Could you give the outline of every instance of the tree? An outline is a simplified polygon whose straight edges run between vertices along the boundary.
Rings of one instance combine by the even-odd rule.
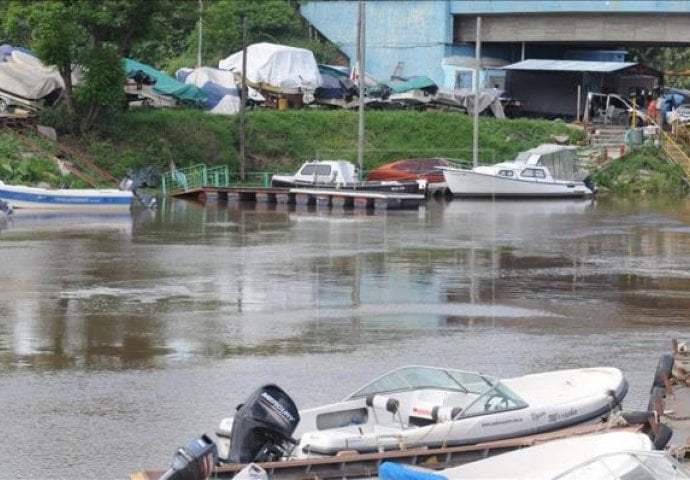
[[[124,99],[123,84],[124,74],[120,57],[129,52],[133,43],[149,34],[151,19],[163,3],[156,0],[7,0],[4,28],[10,38],[26,39],[43,63],[56,68],[64,83],[64,104],[70,114],[84,114],[80,127],[88,129],[96,119],[100,112],[121,107]],[[75,96],[73,80],[76,70],[83,72],[83,79],[79,86],[81,92]]]

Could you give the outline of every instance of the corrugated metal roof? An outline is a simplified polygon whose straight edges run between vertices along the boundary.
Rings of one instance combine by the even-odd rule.
[[[531,59],[506,66],[502,69],[519,70],[552,71],[596,72],[612,72],[634,66],[637,63],[627,62],[610,62],[592,61],[570,60],[554,60]]]

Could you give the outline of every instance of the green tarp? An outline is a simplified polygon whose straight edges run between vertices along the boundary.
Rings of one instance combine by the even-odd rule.
[[[395,81],[381,82],[385,85],[390,88],[393,93],[403,93],[412,90],[429,88],[437,90],[438,88],[435,82],[428,77],[424,76],[417,76],[404,81]]]
[[[206,100],[206,94],[196,86],[183,83],[178,81],[164,72],[159,71],[148,65],[129,59],[124,59],[123,62],[126,74],[129,78],[133,78],[139,70],[156,81],[152,91],[160,94],[172,96],[182,101],[186,101],[199,104]]]

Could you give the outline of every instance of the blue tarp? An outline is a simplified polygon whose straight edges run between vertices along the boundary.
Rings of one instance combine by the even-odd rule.
[[[448,480],[447,477],[433,472],[414,468],[393,462],[383,462],[379,469],[378,477],[382,480]]]

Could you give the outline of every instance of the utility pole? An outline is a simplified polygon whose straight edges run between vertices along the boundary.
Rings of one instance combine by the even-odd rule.
[[[481,17],[478,16],[476,26],[476,39],[475,62],[474,102],[473,131],[473,166],[478,167],[478,151],[479,147],[478,134],[478,126],[479,110],[478,106],[479,96],[479,87],[481,63]]]
[[[203,0],[199,0],[199,17],[198,40],[197,63],[197,68],[200,68],[202,65],[202,46],[203,32],[202,34],[203,26]]]
[[[364,113],[365,81],[365,22],[366,6],[364,0],[359,0],[359,4],[357,30],[357,70],[359,85],[359,113],[358,136],[358,155],[357,155],[359,171],[359,179],[362,180],[363,168],[363,161],[365,137],[365,117]]]
[[[247,16],[242,16],[242,41],[243,45],[242,64],[242,75],[241,98],[239,126],[240,146],[239,152],[240,156],[240,178],[243,182],[245,179],[246,154],[245,149],[246,138],[245,121],[247,98],[247,77],[246,73],[247,67],[247,33],[248,27]]]

